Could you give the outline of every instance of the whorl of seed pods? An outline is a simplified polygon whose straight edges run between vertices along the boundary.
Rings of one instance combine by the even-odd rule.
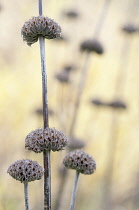
[[[93,174],[96,169],[96,165],[95,161],[92,156],[80,150],[75,150],[77,151],[73,151],[66,155],[63,161],[64,165],[68,168],[70,169],[74,169],[83,174]]]
[[[53,39],[57,38],[61,36],[61,27],[53,20],[47,17],[41,16],[37,16],[39,17],[34,17],[30,19],[26,22],[24,24],[21,30],[21,35],[23,36],[23,40],[26,41],[29,46],[38,41],[39,36],[42,36],[47,39]]]
[[[139,31],[139,28],[132,24],[129,23],[125,25],[122,27],[123,32],[127,33],[128,34],[132,34],[138,31]]]
[[[68,146],[69,150],[83,149],[81,148],[85,147],[85,142],[84,142],[81,140],[74,137],[73,137],[69,139],[69,145]]]
[[[10,165],[7,171],[7,173],[8,173],[15,179],[21,182],[29,182],[37,180],[40,180],[43,175],[44,171],[42,167],[35,161],[34,161],[27,159],[21,159],[23,160],[19,160]]]
[[[94,52],[98,54],[103,54],[104,52],[103,47],[99,41],[95,39],[91,40],[86,40],[82,42],[80,46],[80,50],[83,51]]]
[[[37,129],[28,134],[25,140],[25,148],[29,150],[33,151],[37,153],[50,150],[55,151],[63,150],[64,147],[67,146],[68,142],[67,138],[63,133],[59,131],[54,128],[48,128],[44,129],[40,128],[41,129]]]

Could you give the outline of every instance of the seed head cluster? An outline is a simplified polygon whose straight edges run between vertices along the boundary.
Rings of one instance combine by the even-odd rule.
[[[34,43],[38,41],[39,36],[42,36],[47,39],[52,39],[59,38],[61,35],[61,27],[53,20],[47,17],[41,16],[37,16],[39,17],[34,17],[30,19],[26,22],[24,24],[21,30],[21,35],[23,36],[23,40],[26,41],[29,46],[30,46]]]
[[[62,132],[57,130],[54,128],[48,128],[44,129],[40,128],[41,129],[37,129],[28,134],[25,140],[25,148],[27,149],[35,152],[38,153],[48,150],[56,151],[63,150],[64,147],[67,146],[68,142],[67,138]]]
[[[21,182],[29,182],[37,180],[40,180],[43,175],[44,171],[42,167],[35,161],[34,161],[27,159],[21,159],[23,160],[19,160],[10,165],[7,171],[7,173],[8,173],[15,179]]]
[[[94,52],[98,54],[103,54],[104,52],[103,48],[100,42],[95,39],[91,40],[86,40],[81,43],[80,47],[81,51]]]
[[[96,165],[95,161],[92,156],[80,150],[76,150],[71,152],[67,155],[65,157],[63,161],[64,165],[68,168],[70,169],[74,169],[78,171],[83,174],[93,174],[96,169]]]

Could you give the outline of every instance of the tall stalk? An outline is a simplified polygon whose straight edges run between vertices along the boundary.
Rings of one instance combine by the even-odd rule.
[[[28,210],[29,210],[29,206],[28,193],[28,182],[24,182],[24,190],[25,204],[25,209]]]
[[[42,80],[42,91],[43,109],[43,113],[44,129],[48,127],[49,127],[48,112],[48,102],[47,85],[47,81],[46,64],[45,46],[45,39],[41,36],[39,37],[40,49],[41,62]],[[44,170],[44,210],[51,210],[51,172],[50,155],[50,151],[45,151],[43,152]],[[39,15],[42,16],[42,0],[39,0]]]
[[[70,210],[74,210],[75,197],[76,197],[77,183],[78,183],[79,175],[80,174],[77,170],[76,173],[76,174],[73,188],[71,201],[70,206]]]

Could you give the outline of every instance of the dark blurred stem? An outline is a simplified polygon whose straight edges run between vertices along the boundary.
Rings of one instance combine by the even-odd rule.
[[[74,210],[74,206],[76,194],[77,186],[79,175],[80,174],[77,170],[76,173],[76,174],[73,188],[71,201],[70,206],[70,210]]]
[[[29,206],[28,193],[28,182],[24,182],[24,190],[25,204],[25,209],[28,210],[29,210]]]
[[[69,131],[69,135],[70,137],[73,136],[75,128],[78,115],[79,108],[81,100],[81,98],[85,84],[86,78],[87,78],[87,74],[89,69],[88,67],[89,63],[90,53],[86,53],[86,55],[83,67],[82,69],[80,81],[78,87],[77,94],[76,98],[75,105],[73,113],[73,116],[70,129]]]
[[[40,48],[41,62],[42,80],[42,89],[43,107],[43,115],[44,125],[44,129],[48,127],[49,127],[48,114],[48,101],[47,96],[48,98],[47,89],[47,81],[46,64],[45,46],[45,41],[43,37],[41,35],[39,38]],[[44,170],[44,210],[51,210],[51,172],[50,155],[50,151],[45,151],[43,152]],[[42,0],[39,0],[39,15],[42,15]]]

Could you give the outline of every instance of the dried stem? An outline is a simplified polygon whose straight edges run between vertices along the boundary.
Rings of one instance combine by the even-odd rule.
[[[25,209],[28,210],[29,210],[29,206],[28,193],[28,182],[24,182],[24,190],[25,204]]]
[[[103,27],[104,22],[106,18],[106,16],[108,12],[108,8],[110,4],[111,0],[105,0],[104,3],[103,7],[102,5],[101,13],[98,20],[95,30],[93,37],[94,38],[98,39],[98,35],[100,35],[100,33]]]
[[[70,206],[70,210],[74,210],[74,206],[76,194],[77,186],[79,175],[80,174],[77,170],[76,173],[74,184],[74,187],[73,188],[71,201]]]
[[[70,137],[73,136],[73,135],[75,128],[76,123],[78,115],[79,105],[80,107],[81,98],[83,91],[87,75],[89,69],[88,67],[89,63],[90,53],[87,53],[85,59],[83,67],[81,72],[81,76],[80,81],[78,87],[76,99],[75,104],[73,115],[73,116],[70,129],[69,134]]]
[[[48,97],[47,90],[47,81],[46,64],[45,46],[45,39],[41,36],[39,37],[40,49],[41,61],[42,79],[42,89],[43,107],[43,115],[44,125],[44,129],[48,127],[49,127],[48,114],[48,102],[47,95]],[[50,151],[45,151],[43,152],[44,170],[44,210],[51,210],[51,172],[50,155]],[[39,0],[39,15],[42,15],[42,0]]]

